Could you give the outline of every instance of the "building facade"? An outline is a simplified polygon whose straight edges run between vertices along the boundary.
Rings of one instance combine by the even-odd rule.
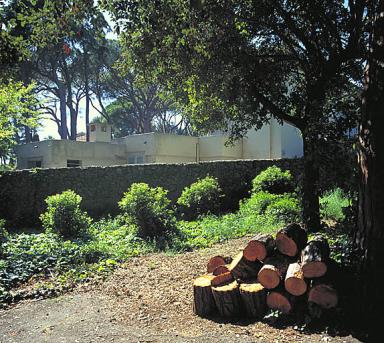
[[[238,141],[233,145],[226,146],[229,137],[220,133],[208,136],[196,137],[157,133],[138,134],[112,140],[111,126],[104,124],[90,124],[90,142],[63,140],[49,140],[19,145],[16,151],[18,169],[41,168],[79,167],[94,166],[106,166],[128,164],[157,163],[174,163],[225,160],[258,159],[273,159],[301,157],[303,153],[303,145],[300,133],[296,128],[286,123],[280,124],[274,119],[269,124],[265,125],[259,130],[249,130],[246,136]]]

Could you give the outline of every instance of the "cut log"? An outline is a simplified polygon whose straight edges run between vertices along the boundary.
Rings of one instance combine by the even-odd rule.
[[[275,246],[275,242],[272,236],[268,234],[259,234],[254,237],[247,245],[243,251],[244,258],[249,261],[262,261],[273,252]]]
[[[214,269],[213,274],[214,275],[216,276],[222,274],[230,272],[229,267],[226,265],[221,265]]]
[[[302,252],[301,260],[304,277],[309,278],[315,278],[323,276],[327,271],[327,264],[329,259],[330,249],[328,243],[326,239],[320,236],[316,236],[314,239],[309,242]]]
[[[280,311],[285,314],[290,313],[292,310],[294,305],[295,299],[296,298],[284,290],[282,289],[278,289],[280,290],[274,290],[269,292],[267,296],[267,304],[269,308]]]
[[[242,283],[239,288],[242,301],[245,310],[248,317],[253,318],[259,319],[263,318],[267,310],[266,300],[267,292],[265,288],[257,281]]]
[[[308,294],[308,302],[312,302],[318,305],[324,309],[328,309],[333,308],[337,306],[338,300],[337,285],[340,280],[341,271],[338,264],[332,260],[328,260],[328,266],[327,273],[322,277],[311,280],[310,287]]]
[[[276,245],[278,250],[283,254],[292,257],[296,256],[306,246],[307,242],[307,232],[303,229],[302,229],[300,225],[296,224],[291,224],[286,227],[282,229],[277,233],[276,238]]]
[[[211,280],[211,286],[216,287],[224,285],[234,281],[234,278],[230,271],[225,273],[214,276]]]
[[[229,265],[229,269],[232,274],[234,278],[243,280],[256,278],[258,273],[262,266],[262,263],[258,261],[248,261],[244,258],[243,253],[244,252],[240,252],[233,260],[231,264]]]
[[[208,274],[200,277],[195,280],[193,285],[194,293],[194,297],[193,310],[195,314],[201,317],[206,317],[211,315],[215,313],[216,307],[212,292],[211,285],[211,281],[215,276]]]
[[[212,273],[216,268],[222,265],[226,265],[225,258],[221,256],[214,256],[208,261],[207,266],[207,271],[208,273]]]
[[[285,277],[286,272],[291,260],[285,256],[279,254],[268,258],[264,262],[264,264],[260,270],[257,277],[259,281],[265,288],[270,289],[276,288]]]
[[[318,279],[312,281],[315,282],[312,284],[308,294],[308,302],[312,302],[316,304],[325,309],[328,309],[336,307],[338,302],[338,295],[336,290],[332,284],[328,283],[319,283]]]
[[[304,275],[300,264],[298,263],[291,263],[288,268],[286,275],[285,282],[285,289],[291,294],[295,296],[299,296],[304,294],[307,290],[307,284],[304,278]]]
[[[236,281],[234,281],[226,285],[218,287],[212,287],[212,291],[216,306],[220,315],[228,318],[239,316],[241,307],[241,302],[238,284]]]

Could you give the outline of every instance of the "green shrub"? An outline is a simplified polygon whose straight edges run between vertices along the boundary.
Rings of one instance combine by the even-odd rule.
[[[80,205],[82,198],[72,190],[68,190],[59,194],[53,195],[46,198],[45,201],[47,205],[47,211],[40,216],[43,226],[45,230],[52,230],[64,237],[74,237],[86,231],[91,222],[91,220],[87,213],[80,209]]]
[[[343,221],[345,218],[344,209],[350,206],[350,201],[344,192],[339,188],[333,190],[325,193],[320,199],[320,212],[323,219],[339,221]]]
[[[300,221],[301,211],[300,204],[298,200],[292,197],[284,196],[277,200],[278,201],[273,202],[266,208],[265,212],[265,216],[275,222],[283,222],[286,224],[293,222]]]
[[[253,179],[252,183],[253,187],[252,189],[252,193],[260,192],[261,191],[268,192],[274,194],[281,194],[286,193],[293,192],[295,188],[294,182],[290,171],[283,171],[279,168],[275,166],[271,166],[263,171]]]
[[[167,191],[160,187],[154,188],[149,187],[149,185],[144,183],[133,183],[118,204],[121,210],[137,225],[138,231],[138,235],[145,238],[156,238],[160,237],[173,229],[174,227],[175,218],[174,213],[170,206],[170,201],[167,197]]]
[[[201,215],[210,213],[215,214],[220,210],[220,201],[223,196],[222,190],[216,178],[208,176],[203,179],[201,179],[192,184],[188,187],[185,187],[181,195],[177,201],[181,211],[186,219],[194,219]]]
[[[262,191],[253,194],[249,199],[245,199],[240,202],[240,212],[244,215],[260,214],[258,215],[264,214],[267,207],[272,203],[279,199],[279,195],[273,194],[266,192]]]

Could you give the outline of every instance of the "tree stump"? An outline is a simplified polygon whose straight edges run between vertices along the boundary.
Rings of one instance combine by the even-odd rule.
[[[292,257],[296,256],[307,244],[307,234],[305,230],[301,228],[301,226],[297,224],[290,224],[284,228],[279,231],[276,236],[276,245],[278,250],[283,254]]]
[[[259,234],[252,238],[243,251],[243,255],[246,260],[251,261],[262,261],[269,255],[273,252],[275,246],[275,242],[272,236],[268,234]]]
[[[270,289],[276,288],[280,283],[281,280],[284,279],[287,269],[291,261],[285,256],[281,255],[276,255],[265,259],[264,264],[260,270],[257,277],[259,281],[265,288]]]
[[[212,287],[212,291],[216,306],[220,315],[227,318],[236,317],[240,314],[241,306],[241,302],[238,284],[235,280],[229,284],[217,287]]]
[[[323,276],[327,271],[327,263],[329,259],[330,249],[328,243],[326,239],[320,236],[316,236],[314,239],[309,242],[302,252],[301,260],[304,277],[309,278],[315,278]]]
[[[200,277],[195,280],[193,284],[194,293],[194,297],[193,310],[195,314],[201,317],[206,317],[213,314],[216,311],[216,307],[212,292],[211,285],[211,280],[215,276],[208,274]]]
[[[295,300],[294,296],[293,296],[284,290],[282,289],[278,289],[280,290],[274,290],[269,292],[267,296],[267,304],[269,308],[280,311],[285,314],[289,313],[292,311],[294,304]]]
[[[256,281],[252,282],[242,283],[239,288],[242,301],[245,310],[248,317],[253,318],[259,319],[263,318],[267,310],[266,300],[267,292],[265,288],[261,284]]]
[[[233,260],[231,264],[229,265],[229,269],[234,277],[235,278],[244,280],[249,279],[254,279],[257,275],[260,269],[261,269],[262,263],[258,261],[249,261],[244,258],[243,253],[244,252],[240,252]]]
[[[286,275],[285,280],[285,289],[291,294],[295,296],[299,296],[304,294],[307,290],[307,284],[304,278],[304,275],[300,264],[298,263],[293,263],[289,265]]]

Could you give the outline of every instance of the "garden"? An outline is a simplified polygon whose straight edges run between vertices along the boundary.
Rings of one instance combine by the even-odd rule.
[[[4,227],[5,222],[1,221],[0,280],[0,303],[4,307],[23,299],[52,297],[66,292],[81,284],[96,284],[108,278],[112,272],[134,257],[159,252],[164,252],[172,255],[205,248],[236,238],[244,237],[260,233],[272,233],[292,222],[301,222],[300,192],[289,171],[283,171],[276,167],[269,167],[254,178],[248,197],[241,200],[236,211],[222,213],[220,204],[226,199],[216,178],[208,176],[185,188],[174,205],[167,197],[167,191],[160,187],[152,188],[143,183],[132,184],[119,203],[120,214],[115,217],[110,217],[94,220],[81,208],[81,196],[70,190],[46,198],[46,211],[40,215],[41,229],[31,232],[8,232]],[[350,246],[346,213],[350,213],[352,204],[350,197],[339,188],[324,193],[320,201],[323,227],[322,234],[328,238],[331,246],[331,257],[344,265],[350,265]]]

